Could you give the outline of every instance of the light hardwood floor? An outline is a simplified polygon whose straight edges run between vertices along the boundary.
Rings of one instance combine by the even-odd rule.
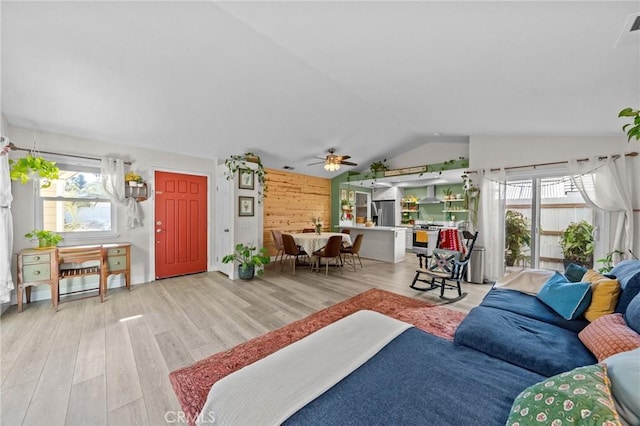
[[[1,318],[0,408],[2,425],[161,425],[173,420],[172,414],[165,418],[166,413],[179,411],[180,407],[168,379],[169,372],[299,319],[371,288],[379,288],[437,304],[445,304],[435,292],[419,292],[409,288],[417,263],[413,255],[408,254],[405,262],[391,264],[363,259],[364,269],[345,267],[343,273],[331,270],[329,277],[300,266],[295,277],[286,266],[284,272],[270,264],[263,277],[252,281],[231,281],[222,273],[212,272],[162,280],[134,286],[129,293],[124,289],[112,289],[102,305],[97,297],[62,303],[57,313],[52,310],[49,301],[30,303],[19,315],[14,305]],[[464,283],[464,289],[470,294],[464,299],[446,307],[465,312],[480,302],[491,286]]]

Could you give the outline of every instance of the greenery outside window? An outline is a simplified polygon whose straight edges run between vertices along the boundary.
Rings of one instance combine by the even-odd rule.
[[[64,238],[65,242],[93,239],[116,237],[116,209],[104,190],[99,166],[65,164],[58,162],[60,170],[58,179],[53,181],[51,187],[38,189],[36,195],[36,228],[59,232]]]

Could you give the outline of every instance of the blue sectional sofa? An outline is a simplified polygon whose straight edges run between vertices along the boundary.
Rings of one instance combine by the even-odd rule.
[[[493,288],[486,296],[479,306],[471,310],[456,332],[453,343],[466,346],[548,377],[578,367],[596,363],[596,359],[578,338],[578,333],[590,323],[583,319],[567,320],[534,296],[513,290]],[[609,274],[618,278],[622,291],[619,297],[615,312],[625,314],[628,306],[640,291],[640,260],[619,262]]]

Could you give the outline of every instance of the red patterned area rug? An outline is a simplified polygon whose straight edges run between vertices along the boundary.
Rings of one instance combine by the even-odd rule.
[[[409,323],[427,332],[446,339],[452,340],[456,328],[465,316],[465,314],[418,300],[379,289],[373,289],[367,291],[280,328],[236,346],[228,351],[220,352],[184,368],[171,372],[169,378],[187,419],[195,419],[204,405],[210,389],[214,383],[229,374],[266,356],[312,333],[325,326],[360,310],[372,310]]]

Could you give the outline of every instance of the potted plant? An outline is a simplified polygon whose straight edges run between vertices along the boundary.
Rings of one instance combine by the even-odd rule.
[[[452,188],[451,187],[447,187],[447,188],[443,190],[443,195],[444,193],[443,199],[445,200],[449,200],[452,198],[453,194]]]
[[[263,274],[263,269],[259,269],[256,273],[255,267],[259,268],[269,263],[270,258],[267,254],[267,249],[263,247],[259,251],[256,247],[248,246],[242,243],[238,243],[235,248],[235,252],[224,256],[222,260],[223,263],[231,263],[236,261],[239,263],[238,270],[240,279],[247,280],[251,280],[257,272],[258,276]]]
[[[560,240],[560,244],[563,250],[565,267],[570,263],[575,263],[583,266],[589,268],[593,267],[593,254],[595,242],[593,235],[594,226],[582,219],[579,223],[570,223],[568,227],[561,233]]]
[[[312,223],[313,223],[316,234],[321,234],[323,225],[322,221],[320,216],[318,214],[317,218],[316,216],[312,216]]]
[[[224,161],[228,171],[226,175],[227,180],[231,180],[240,169],[249,169],[247,163],[252,163],[257,164],[257,168],[255,171],[259,184],[259,194],[262,198],[266,197],[267,188],[266,179],[266,172],[259,156],[251,152],[247,152],[241,155],[233,155]]]
[[[624,253],[619,250],[613,250],[605,255],[605,257],[600,259],[596,260],[597,263],[602,263],[600,264],[604,265],[597,270],[602,274],[607,274],[613,269],[614,265],[614,261],[613,257],[617,255],[619,260]]]
[[[33,240],[38,240],[40,248],[53,247],[55,246],[63,239],[62,236],[55,232],[51,231],[34,229],[24,235],[24,237]]]
[[[387,160],[386,158],[382,160],[374,162],[370,165],[369,172],[367,175],[369,178],[376,179],[378,173],[380,172],[384,173],[384,171],[388,171],[389,167],[386,162]]]
[[[623,131],[625,131],[628,137],[628,143],[633,137],[640,142],[640,109],[636,110],[629,108],[625,108],[619,112],[618,117],[632,117],[634,122],[625,124],[622,128]]]
[[[505,261],[507,266],[514,266],[517,261],[524,258],[523,251],[523,247],[528,246],[531,241],[531,228],[529,220],[521,213],[513,210],[507,210],[505,216],[505,247],[506,251],[505,256]]]
[[[16,159],[9,159],[10,169],[10,180],[19,180],[23,185],[38,176],[41,180],[41,187],[46,188],[50,187],[53,180],[58,179],[59,175],[59,169],[54,162],[46,160],[44,158],[28,154],[27,156]]]

